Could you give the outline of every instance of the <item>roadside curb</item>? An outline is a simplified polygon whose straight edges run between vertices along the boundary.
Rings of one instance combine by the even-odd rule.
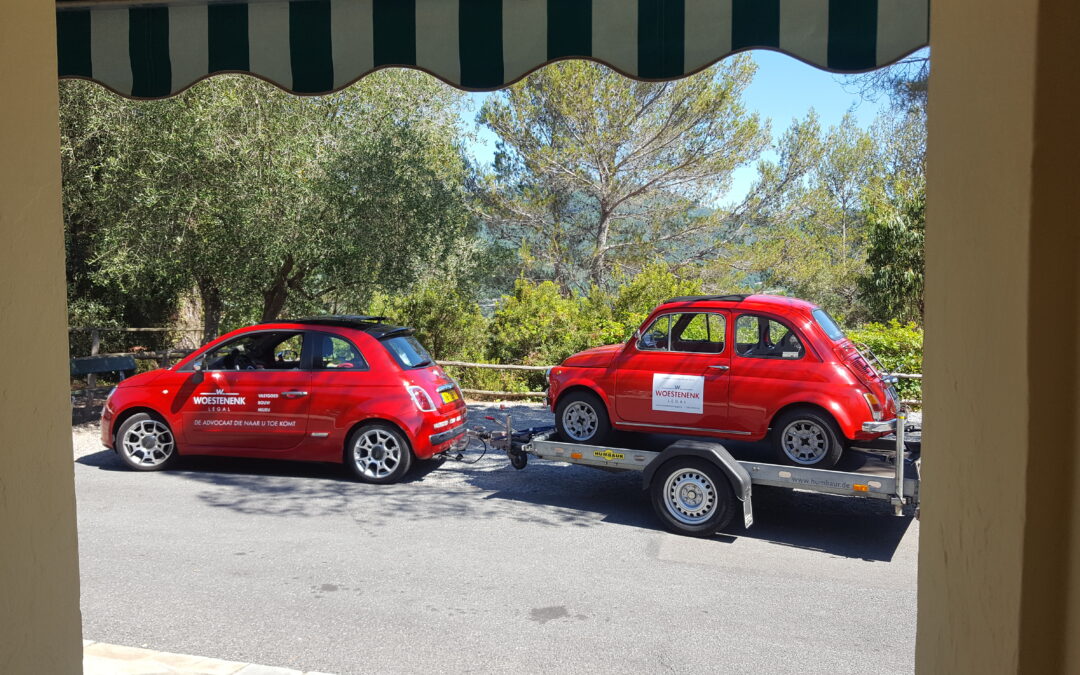
[[[149,649],[123,646],[83,639],[84,658],[83,663],[83,675],[330,675],[325,673],[298,670],[158,651]]]

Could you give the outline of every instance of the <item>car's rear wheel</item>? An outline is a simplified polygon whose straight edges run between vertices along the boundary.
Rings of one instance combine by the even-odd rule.
[[[610,420],[605,406],[597,395],[585,391],[572,391],[559,399],[556,408],[556,428],[565,441],[598,445],[605,443],[611,434]]]
[[[408,472],[412,464],[413,456],[409,443],[402,433],[394,427],[384,423],[372,423],[359,428],[352,433],[347,444],[345,460],[355,474],[361,481],[378,484],[387,484],[400,481]]]
[[[846,445],[845,440],[834,420],[829,415],[810,408],[791,410],[777,418],[772,429],[772,444],[779,460],[786,464],[811,468],[828,469],[836,465],[840,458]]]
[[[118,455],[127,466],[138,471],[155,471],[164,469],[173,464],[178,453],[174,435],[167,423],[159,415],[148,413],[138,413],[124,420],[117,432],[115,442]]]

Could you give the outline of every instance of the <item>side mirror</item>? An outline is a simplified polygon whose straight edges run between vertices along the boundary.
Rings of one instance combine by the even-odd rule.
[[[195,372],[202,372],[204,368],[204,358],[199,358],[193,362],[192,367]]]

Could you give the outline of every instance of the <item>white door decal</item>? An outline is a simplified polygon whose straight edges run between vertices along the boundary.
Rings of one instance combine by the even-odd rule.
[[[704,376],[697,376],[654,373],[652,387],[652,410],[703,414],[703,392]]]

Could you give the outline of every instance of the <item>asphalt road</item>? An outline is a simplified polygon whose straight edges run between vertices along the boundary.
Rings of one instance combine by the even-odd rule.
[[[877,502],[755,488],[755,525],[748,531],[737,525],[707,541],[662,532],[636,474],[614,474],[538,460],[516,472],[503,457],[488,455],[474,465],[426,463],[403,485],[373,486],[356,483],[338,466],[214,458],[187,458],[175,471],[135,474],[99,445],[89,424],[74,430],[84,638],[233,660],[332,672],[579,672],[900,673],[913,671],[918,523]],[[523,406],[512,409],[522,425],[550,419],[544,411]]]

